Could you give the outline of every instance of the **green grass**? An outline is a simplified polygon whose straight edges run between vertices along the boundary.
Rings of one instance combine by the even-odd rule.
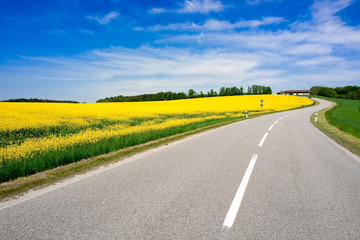
[[[318,115],[318,119],[316,123],[314,122],[315,116],[315,112],[311,118],[311,122],[320,130],[339,144],[350,150],[352,152],[360,156],[360,139],[358,136],[358,132],[355,131],[356,127],[352,128],[353,123],[359,122],[360,120],[351,118],[358,113],[353,113],[354,105],[356,109],[356,103],[350,101],[356,101],[356,100],[334,99],[330,98],[326,98],[320,97],[326,100],[333,101],[333,106],[323,110],[319,111]],[[337,114],[337,118],[336,121],[330,121],[336,125],[330,124],[326,115],[329,115],[331,120],[335,119],[333,116],[334,110]],[[338,101],[343,101],[345,100],[345,104],[340,107],[340,111],[336,111],[339,105]],[[343,122],[340,126],[338,119],[345,119],[345,122],[350,124],[346,126]],[[346,116],[351,116],[348,120]],[[352,106],[349,108],[345,106]],[[346,129],[348,131],[343,131]]]
[[[338,105],[328,111],[326,111],[325,116],[329,124],[330,124],[342,131],[343,131],[360,139],[360,100],[338,99],[334,98],[330,98],[320,97],[324,99],[335,102]]]

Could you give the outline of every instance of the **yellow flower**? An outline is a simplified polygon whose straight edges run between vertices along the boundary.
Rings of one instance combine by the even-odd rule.
[[[72,146],[81,146],[90,145],[102,140],[123,137],[133,134],[139,134],[151,131],[164,129],[186,125],[213,119],[217,119],[233,117],[243,117],[246,109],[249,113],[261,110],[259,99],[263,100],[263,112],[284,110],[312,104],[311,100],[294,96],[258,95],[219,97],[176,100],[172,101],[138,102],[83,104],[49,103],[0,103],[0,141],[7,141],[7,144],[0,145],[0,162],[6,160],[25,159],[51,151],[65,149]],[[18,139],[13,143],[12,139],[5,137],[10,135]]]

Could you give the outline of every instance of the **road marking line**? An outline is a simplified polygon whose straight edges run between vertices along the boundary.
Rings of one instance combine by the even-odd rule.
[[[278,123],[279,121],[280,120],[281,120],[281,117],[278,121],[277,119],[274,123],[274,125]]]
[[[224,228],[225,227],[231,228],[233,224],[240,207],[243,197],[249,181],[252,172],[256,162],[258,155],[254,154],[245,173],[238,189],[230,207],[227,214],[223,224]]]
[[[269,127],[268,131],[272,131],[271,130],[274,126],[274,124],[273,124]]]
[[[265,133],[265,134],[259,143],[259,145],[257,146],[262,147],[264,143],[266,138],[268,135],[268,133]]]

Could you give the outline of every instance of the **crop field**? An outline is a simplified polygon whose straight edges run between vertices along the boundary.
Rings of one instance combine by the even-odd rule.
[[[250,116],[261,113],[286,110],[313,104],[309,99],[292,96],[258,95],[250,95],[248,96],[238,96],[190,99],[171,101],[147,102],[81,104],[51,103],[0,103],[0,182],[3,182],[77,161],[94,156],[183,132],[218,123],[244,118],[246,110]],[[262,112],[260,106],[260,99],[264,100]]]

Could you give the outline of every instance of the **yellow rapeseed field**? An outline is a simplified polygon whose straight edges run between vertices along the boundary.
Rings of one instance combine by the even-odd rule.
[[[85,147],[109,139],[120,138],[135,134],[139,134],[192,124],[210,120],[243,117],[245,109],[251,114],[259,113],[260,109],[260,99],[264,100],[263,112],[280,111],[312,104],[312,100],[293,96],[259,95],[251,95],[247,96],[239,96],[204,98],[200,98],[169,101],[147,102],[75,104],[59,103],[0,103],[0,161],[25,160],[48,152],[67,149],[73,147]]]

